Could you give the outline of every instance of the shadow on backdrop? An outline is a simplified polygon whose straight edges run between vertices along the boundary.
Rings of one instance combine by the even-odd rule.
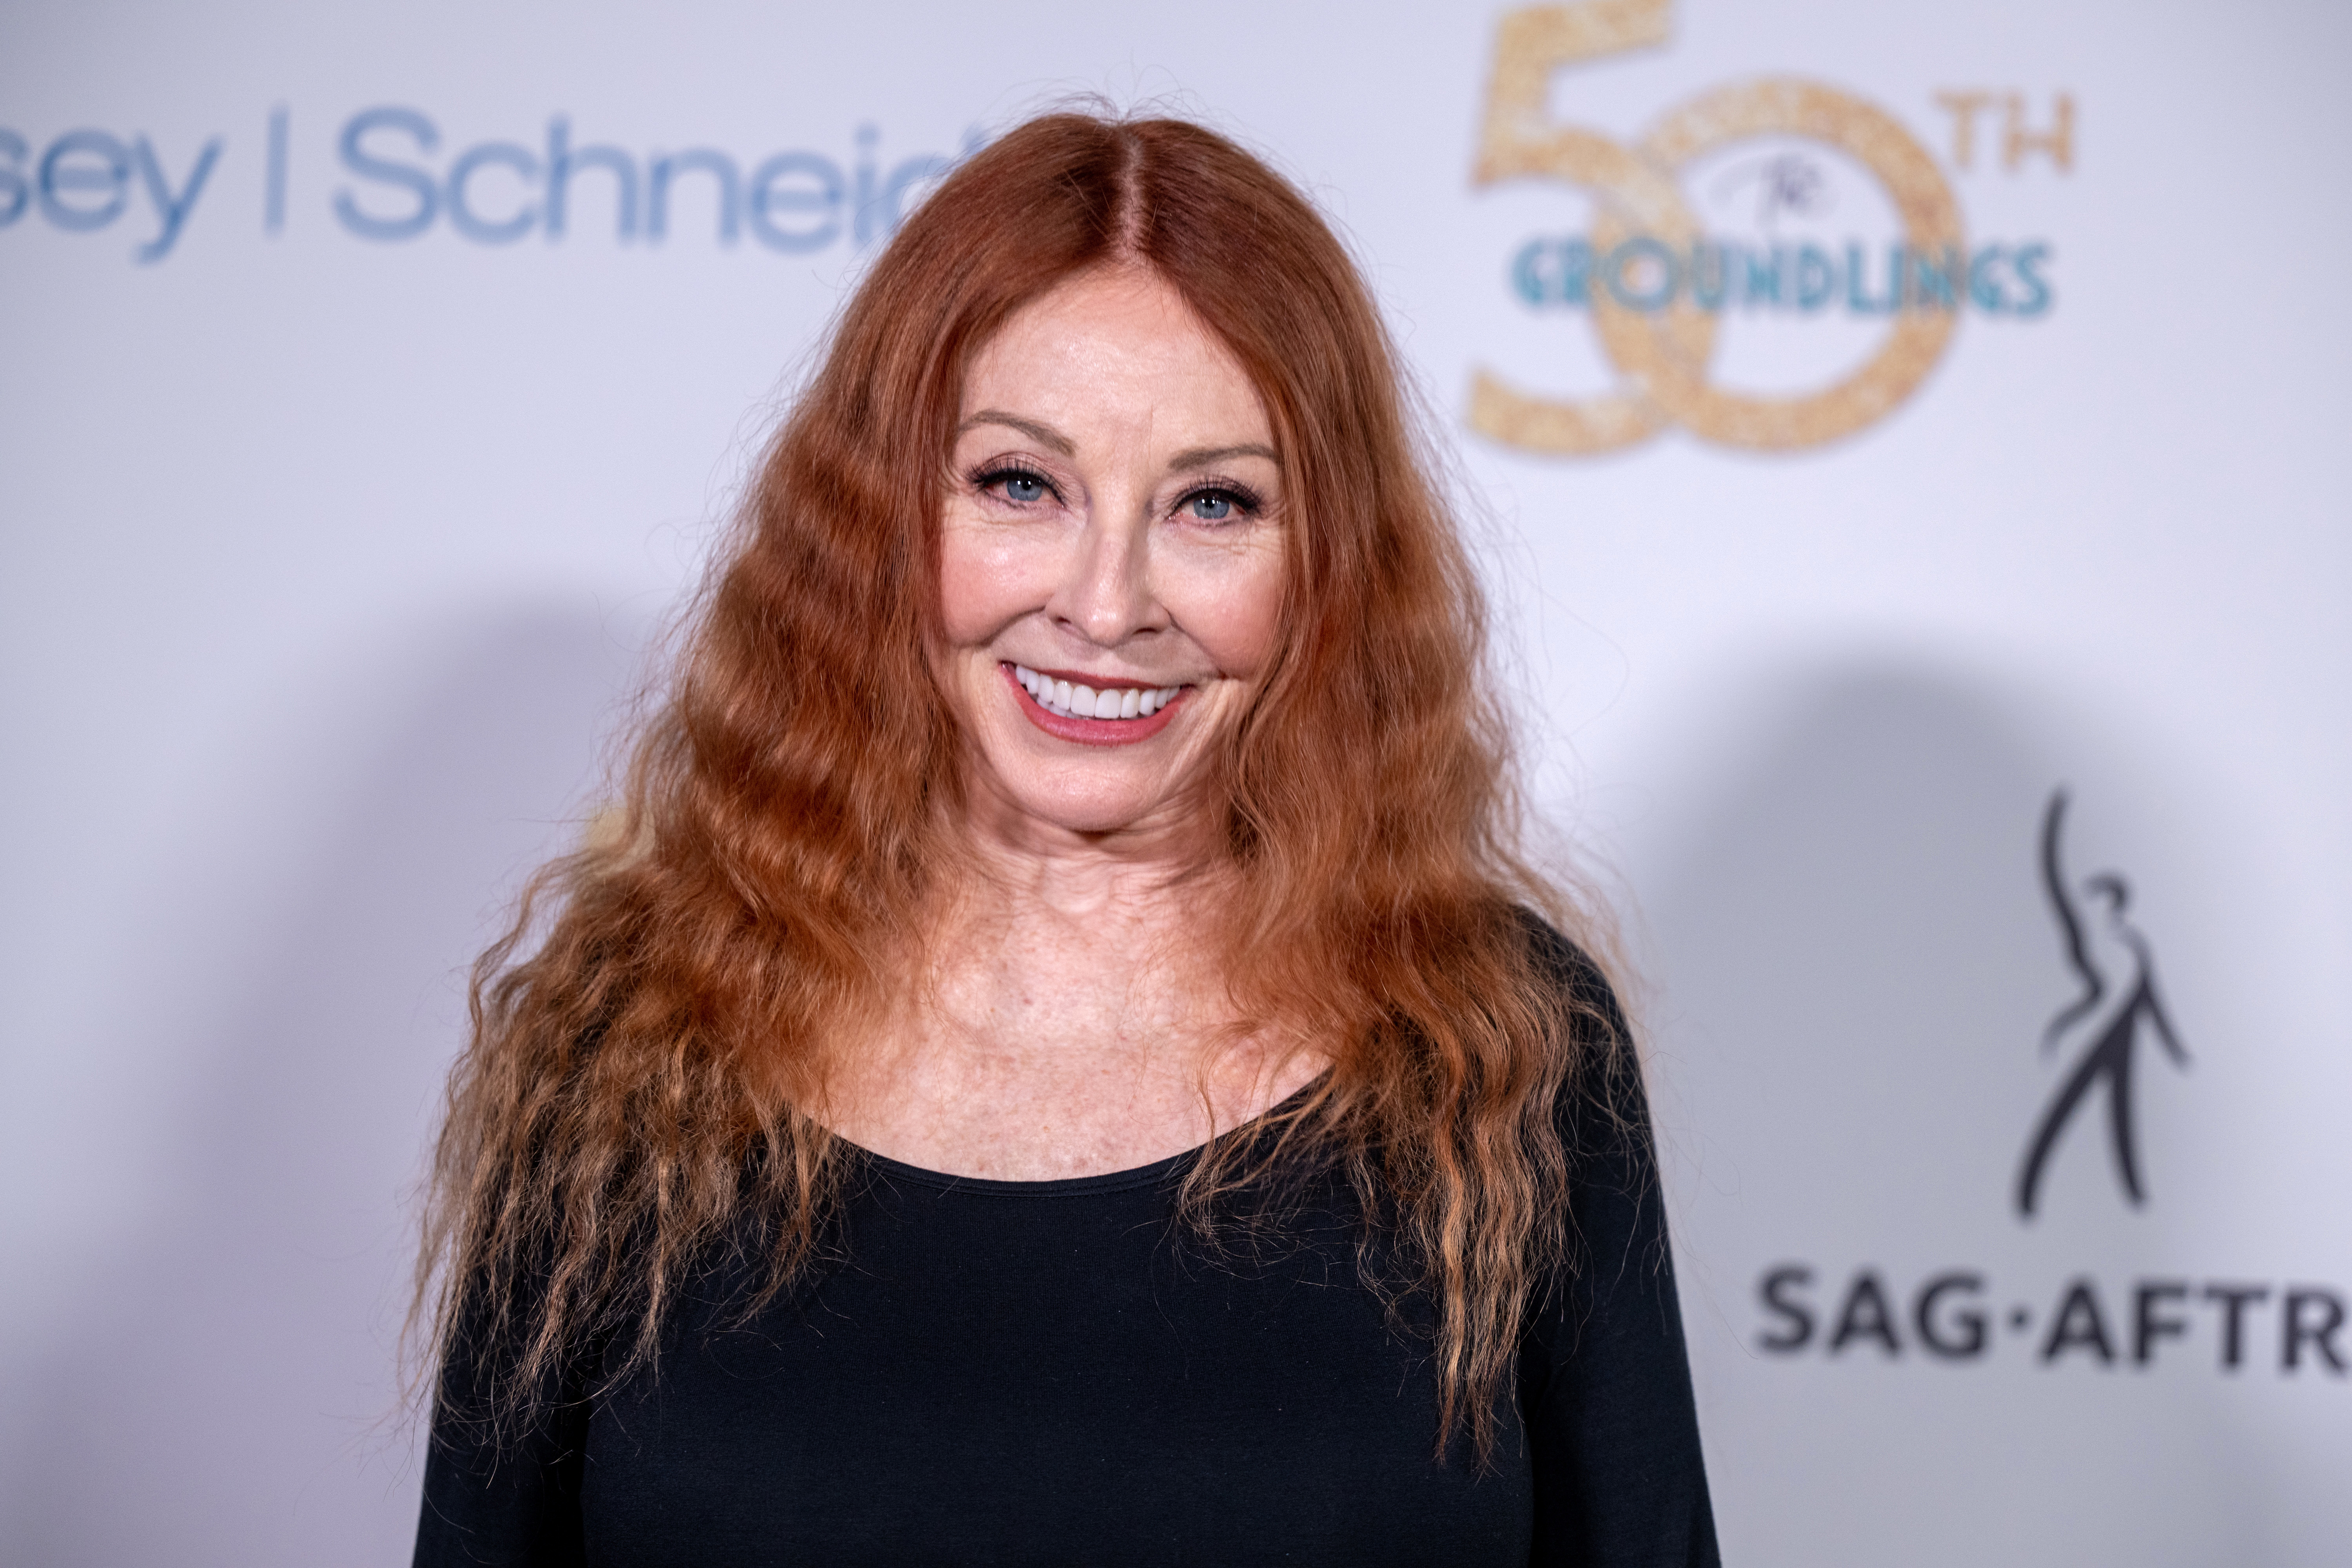
[[[2186,1078],[2157,1075],[2145,978],[2169,948],[2113,916],[2120,886],[2100,841],[2142,845],[2157,864],[2163,805],[2145,793],[2149,772],[2119,738],[1967,674],[1895,659],[1757,674],[1718,695],[1743,740],[1701,743],[1670,834],[1643,870],[1649,958],[1663,996],[1654,1030],[1688,1142],[1679,1249],[1692,1260],[1685,1292],[1722,1473],[1727,1542],[1760,1562],[2200,1562],[2258,1560],[2265,1528],[2208,1379],[2177,1379],[2119,1401],[2109,1382],[2042,1371],[2033,1356],[2047,1324],[2011,1325],[2008,1291],[2042,1290],[2042,1273],[2140,1267],[2176,1249],[2165,1195],[2187,1176],[2188,1151],[2138,1143],[2091,1090],[2132,1089],[2118,1056],[2141,1040],[2139,1101],[2195,1092]],[[1983,1361],[1963,1368],[1922,1343],[1913,1291],[1936,1270],[1980,1270],[2001,1311]],[[1763,1270],[1805,1268],[1813,1322],[1804,1341],[1758,1305]],[[1840,1308],[1864,1270],[1885,1283],[1887,1312],[1841,1343]],[[1787,1498],[1818,1497],[1823,1470],[1840,1474],[1854,1502],[1836,1519],[1788,1513]],[[2063,904],[2049,887],[2053,811],[2087,830],[2060,859]],[[2143,1477],[2180,1478],[2152,1507]],[[1984,1451],[1986,1430],[2015,1433],[2002,1451]],[[2084,1006],[2086,970],[2112,976]],[[2147,1393],[2159,1395],[2168,1418],[2147,1420]],[[2030,1171],[2036,1212],[2018,1211]]]
[[[558,612],[463,628],[442,639],[429,674],[349,770],[325,760],[320,787],[349,789],[337,830],[320,845],[307,884],[264,899],[272,956],[247,976],[226,977],[189,1019],[207,1038],[186,1056],[209,1064],[186,1103],[149,1227],[84,1281],[68,1334],[38,1364],[21,1418],[36,1436],[24,1464],[9,1479],[10,1561],[51,1565],[188,1563],[316,1565],[405,1561],[415,1521],[414,1436],[394,1417],[393,1337],[403,1308],[413,1218],[408,1203],[446,1065],[462,1040],[462,975],[525,870],[573,838],[605,733],[636,677],[637,629]]]

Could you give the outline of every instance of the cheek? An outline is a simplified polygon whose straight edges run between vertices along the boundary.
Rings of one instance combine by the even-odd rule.
[[[940,626],[944,639],[950,646],[966,647],[986,643],[1013,620],[1036,606],[1029,602],[1033,572],[1008,540],[985,529],[960,527],[951,519],[942,528],[940,559]]]
[[[1272,657],[1280,633],[1286,573],[1283,552],[1276,544],[1223,563],[1221,570],[1205,575],[1193,585],[1193,614],[1187,620],[1193,635],[1223,674],[1245,678],[1259,674]]]

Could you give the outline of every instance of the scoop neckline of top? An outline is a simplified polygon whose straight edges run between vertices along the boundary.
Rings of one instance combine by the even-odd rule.
[[[900,1161],[843,1139],[857,1155],[882,1173],[939,1189],[968,1192],[982,1196],[1054,1197],[1114,1192],[1157,1184],[1202,1154],[1210,1143],[1201,1144],[1148,1165],[1089,1176],[1030,1181],[970,1176],[931,1170]],[[1307,1098],[1328,1074],[1328,1067],[1279,1103],[1208,1142],[1246,1132]]]

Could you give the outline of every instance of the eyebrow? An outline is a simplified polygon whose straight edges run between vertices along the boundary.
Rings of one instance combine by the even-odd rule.
[[[998,424],[1019,432],[1064,456],[1076,456],[1076,444],[1052,427],[1004,411],[982,410],[962,421],[958,428],[959,434],[982,424]],[[1262,444],[1242,444],[1230,445],[1189,449],[1175,455],[1167,465],[1170,472],[1201,467],[1229,459],[1249,456],[1261,457],[1280,466],[1279,457],[1272,448]]]
[[[1076,456],[1076,446],[1066,437],[1048,426],[1003,411],[983,410],[964,420],[958,428],[959,434],[982,424],[992,423],[1013,428],[1065,456]]]
[[[1171,472],[1200,467],[1236,457],[1252,456],[1264,458],[1280,467],[1280,459],[1272,448],[1261,444],[1244,444],[1224,446],[1192,449],[1176,454],[1168,465]]]

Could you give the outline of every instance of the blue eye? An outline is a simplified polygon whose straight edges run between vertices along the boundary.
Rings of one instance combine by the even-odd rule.
[[[1016,502],[1030,503],[1042,499],[1047,491],[1045,482],[1035,476],[1014,474],[1006,476],[1003,482],[1006,497]]]
[[[1220,492],[1210,491],[1198,494],[1192,497],[1188,504],[1192,514],[1198,519],[1210,521],[1222,521],[1229,519],[1234,513],[1234,497]]]

